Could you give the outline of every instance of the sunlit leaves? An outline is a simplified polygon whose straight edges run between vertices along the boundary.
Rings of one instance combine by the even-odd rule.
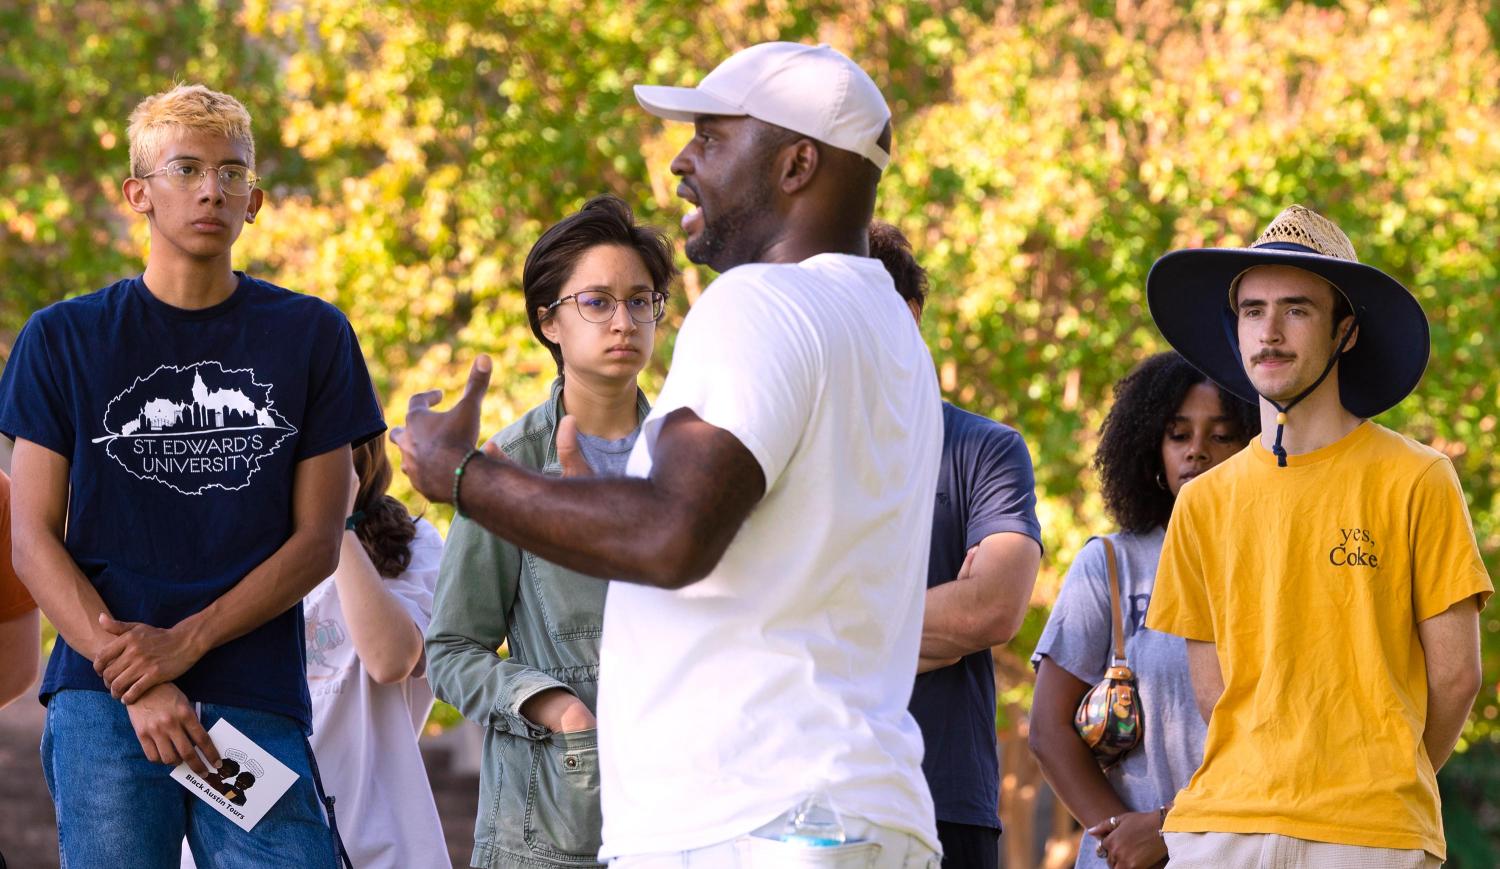
[[[671,228],[682,214],[667,165],[688,132],[641,112],[630,95],[635,83],[693,84],[733,50],[761,39],[826,40],[852,54],[882,83],[896,117],[895,150],[878,211],[907,231],[933,282],[924,328],[949,398],[1020,428],[1036,458],[1048,555],[1036,603],[1045,607],[1083,538],[1107,527],[1088,466],[1111,384],[1143,355],[1164,347],[1145,310],[1144,277],[1156,255],[1175,246],[1247,244],[1282,206],[1298,201],[1327,213],[1347,228],[1362,256],[1409,284],[1432,318],[1433,362],[1415,398],[1381,419],[1454,455],[1491,569],[1500,551],[1500,465],[1495,458],[1500,387],[1494,296],[1500,260],[1500,65],[1493,37],[1500,18],[1463,3],[1130,2],[845,2],[606,0],[238,3],[41,1],[0,8],[0,258],[7,266],[0,306],[0,361],[23,320],[38,307],[140,269],[147,231],[118,196],[126,168],[125,118],[139,98],[183,80],[232,91],[251,107],[269,205],[243,236],[235,262],[282,284],[330,299],[351,316],[394,423],[414,390],[458,387],[475,353],[491,352],[498,365],[484,426],[492,432],[542,398],[554,369],[527,327],[518,288],[521,263],[540,230],[599,191],[623,195],[645,217]],[[1500,713],[1500,622],[1486,622],[1486,689],[1474,737],[1489,739]],[[691,267],[673,298],[647,388],[660,384],[676,323],[712,274]]]

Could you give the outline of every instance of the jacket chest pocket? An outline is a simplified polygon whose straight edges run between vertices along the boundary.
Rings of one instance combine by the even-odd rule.
[[[526,578],[531,584],[532,597],[536,602],[549,636],[555,642],[585,639],[598,639],[602,634],[602,621],[608,583],[601,579],[585,576],[549,563],[529,552],[524,552]]]

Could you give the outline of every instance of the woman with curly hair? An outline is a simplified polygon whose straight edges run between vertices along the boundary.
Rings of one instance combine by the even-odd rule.
[[[1082,697],[1103,677],[1111,655],[1112,619],[1106,559],[1102,542],[1091,538],[1073,562],[1032,659],[1037,675],[1029,732],[1029,743],[1055,793],[1086,829],[1075,866],[1126,869],[1164,865],[1168,853],[1159,832],[1165,810],[1200,765],[1206,728],[1195,703],[1183,639],[1147,629],[1144,625],[1166,526],[1181,487],[1243,448],[1260,430],[1258,410],[1214,385],[1175,352],[1150,356],[1115,386],[1115,403],[1105,419],[1094,464],[1099,475],[1106,509],[1122,530],[1110,536],[1117,555],[1127,659],[1136,676],[1143,726],[1140,744],[1104,773],[1074,728],[1072,719]]]

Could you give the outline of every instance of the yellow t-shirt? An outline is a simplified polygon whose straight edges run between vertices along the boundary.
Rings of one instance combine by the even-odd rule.
[[[1178,797],[1164,827],[1169,832],[1275,833],[1306,840],[1371,847],[1424,850],[1442,859],[1446,854],[1435,775],[1423,744],[1429,686],[1416,624],[1475,594],[1482,606],[1493,589],[1477,548],[1463,494],[1451,463],[1441,454],[1369,421],[1342,439],[1312,453],[1290,456],[1284,469],[1258,441],[1182,489],[1169,524],[1147,620],[1148,628],[1215,644],[1226,688],[1211,718],[1202,766]]]

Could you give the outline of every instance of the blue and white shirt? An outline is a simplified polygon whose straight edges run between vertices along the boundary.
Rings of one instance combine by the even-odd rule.
[[[219,598],[284,544],[292,532],[293,479],[297,462],[377,436],[386,427],[355,336],[345,317],[328,303],[240,274],[237,288],[223,303],[202,310],[176,309],[153,296],[139,276],[34,313],[20,334],[0,380],[0,432],[54,451],[70,460],[70,493],[65,546],[115,618],[170,627]],[[311,727],[300,605],[210,652],[174,682],[191,700],[279,712]],[[107,690],[89,661],[59,638],[47,667],[41,695],[44,702],[59,689]]]

